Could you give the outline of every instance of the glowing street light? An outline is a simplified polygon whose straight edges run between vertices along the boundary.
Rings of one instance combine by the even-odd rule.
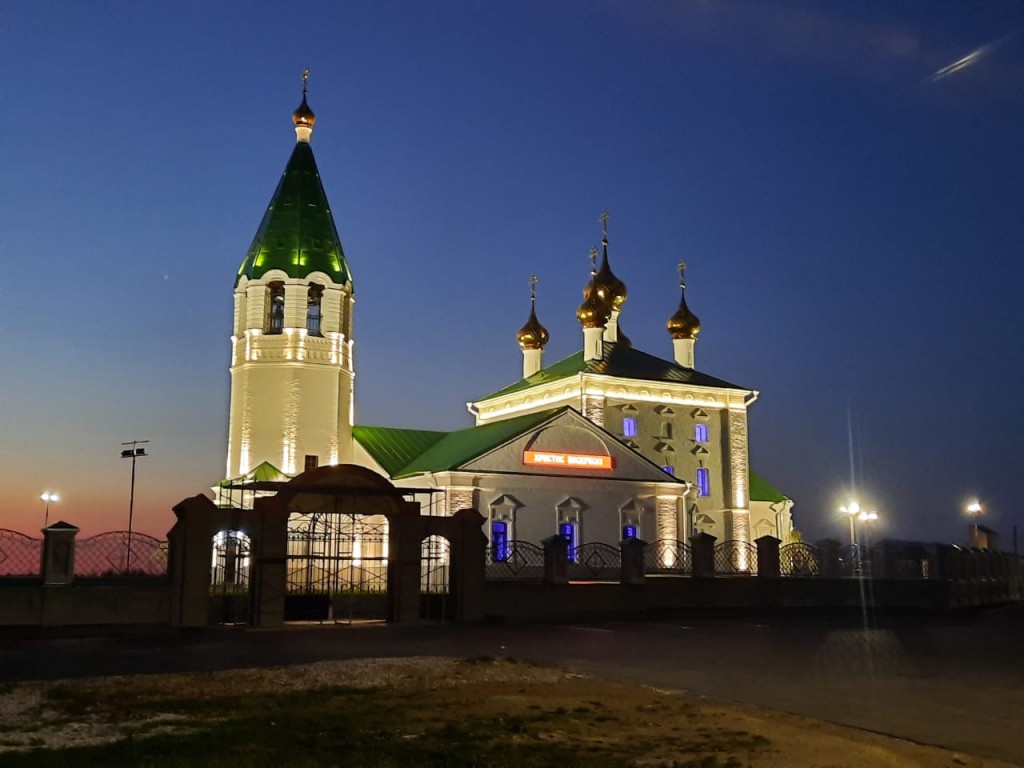
[[[968,516],[973,519],[972,539],[972,547],[978,548],[979,542],[978,517],[982,514],[983,510],[982,506],[976,498],[965,506],[965,512]]]
[[[840,513],[849,516],[850,534],[850,540],[851,546],[856,546],[856,540],[855,519],[861,511],[861,507],[857,501],[853,501],[848,504],[839,508]]]
[[[49,507],[51,503],[56,503],[60,501],[59,495],[54,492],[46,491],[41,494],[40,498],[45,502],[44,528],[48,526]]]
[[[850,529],[850,538],[851,546],[857,546],[856,522],[865,523],[876,521],[879,517],[877,511],[871,510],[863,510],[857,501],[852,501],[848,505],[842,506],[838,509],[841,513],[848,516]]]

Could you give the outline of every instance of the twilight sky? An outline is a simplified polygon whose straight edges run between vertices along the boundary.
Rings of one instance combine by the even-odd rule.
[[[602,209],[610,210],[610,260],[630,291],[621,322],[637,348],[672,359],[665,321],[677,306],[676,262],[688,261],[688,304],[702,319],[697,368],[762,392],[751,413],[751,465],[796,501],[795,522],[809,540],[844,532],[834,510],[850,494],[849,412],[858,497],[882,514],[882,535],[963,541],[965,500],[980,497],[988,524],[1006,534],[1024,522],[1019,490],[1024,462],[1024,308],[1024,6],[1015,1],[975,3],[551,0],[253,3],[40,2],[6,4],[0,19],[0,257],[4,322],[0,376],[0,526],[35,533],[43,522],[43,489],[64,496],[51,515],[78,524],[86,535],[127,526],[130,466],[118,457],[122,441],[149,438],[151,455],[138,465],[136,528],[162,537],[173,522],[170,506],[223,478],[226,446],[232,282],[294,143],[290,115],[300,100],[302,67],[311,68],[310,103],[318,118],[312,143],[356,284],[357,423],[439,429],[470,426],[464,403],[519,379],[522,364],[514,333],[527,317],[530,273],[539,274],[538,314],[553,336],[544,359],[551,363],[583,346],[576,316]]]

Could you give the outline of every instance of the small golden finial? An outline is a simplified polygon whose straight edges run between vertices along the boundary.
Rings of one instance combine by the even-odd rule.
[[[591,264],[591,276],[596,275],[597,271],[596,263],[598,255],[598,250],[596,246],[595,246],[590,249],[589,256]]]
[[[685,288],[685,272],[687,265],[683,260],[678,263],[678,269],[680,281],[680,287]]]
[[[538,282],[538,278],[536,274],[532,274],[530,278],[531,294],[531,303],[535,303],[536,293],[536,285]]]

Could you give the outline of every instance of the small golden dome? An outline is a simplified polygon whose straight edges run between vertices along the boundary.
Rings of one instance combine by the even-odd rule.
[[[307,104],[306,95],[304,92],[302,102],[293,114],[293,121],[296,126],[300,126],[312,128],[316,120],[315,114]]]
[[[576,314],[583,328],[589,328],[604,327],[609,319],[611,311],[611,304],[605,300],[595,287],[593,278],[584,291],[584,301],[579,307]]]
[[[316,119],[315,114],[308,105],[307,100],[307,88],[309,76],[309,70],[308,68],[303,71],[303,93],[302,102],[293,114],[293,121],[296,127],[307,127],[311,129],[315,123]]]
[[[531,305],[531,311],[530,316],[526,324],[517,332],[517,340],[522,350],[535,349],[543,349],[549,339],[549,334],[547,330],[539,321],[536,315],[535,307]]]
[[[686,303],[685,296],[685,281],[683,277],[686,265],[680,263],[680,287],[681,295],[679,307],[667,322],[666,327],[673,339],[696,339],[701,329],[700,319],[691,312]]]
[[[612,273],[609,263],[607,251],[608,242],[606,237],[602,240],[603,250],[602,263],[592,282],[595,290],[599,293],[603,301],[607,302],[613,309],[620,310],[627,298],[627,290],[625,284]]]

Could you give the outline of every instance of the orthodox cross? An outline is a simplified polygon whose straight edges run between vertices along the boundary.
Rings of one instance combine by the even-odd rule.
[[[306,97],[307,93],[307,87],[309,76],[309,69],[305,67],[303,74],[303,96]]]
[[[680,287],[685,288],[685,272],[687,265],[683,260],[678,263],[678,268],[680,279]]]
[[[536,291],[535,290],[538,279],[536,274],[532,274],[530,278],[531,294],[531,304],[535,304]]]

